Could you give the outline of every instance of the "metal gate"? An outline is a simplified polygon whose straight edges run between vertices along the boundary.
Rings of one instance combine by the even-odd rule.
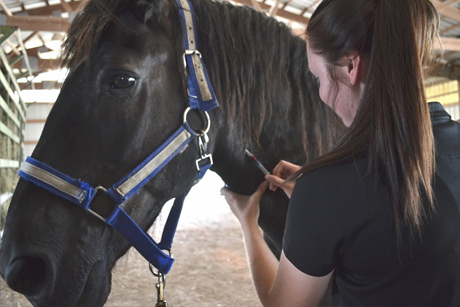
[[[20,30],[10,27],[0,26],[0,135],[0,238],[3,227],[7,209],[15,186],[18,180],[17,171],[23,159],[23,146],[25,133],[26,113],[27,108],[20,96],[20,88],[16,80],[21,77],[30,76],[30,67],[22,40]],[[11,68],[14,64],[21,60],[25,62],[28,71]]]

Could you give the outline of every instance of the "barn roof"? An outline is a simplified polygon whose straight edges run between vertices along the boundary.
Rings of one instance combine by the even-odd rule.
[[[0,0],[0,25],[19,27],[24,45],[31,60],[32,72],[34,76],[42,72],[52,69],[56,63],[56,58],[59,51],[60,43],[64,37],[65,32],[75,15],[82,7],[87,0]],[[460,0],[431,0],[441,16],[441,26],[440,30],[441,40],[444,51],[443,57],[439,61],[446,65],[437,76],[426,80],[431,83],[443,80],[460,78]],[[301,33],[312,13],[322,0],[232,0],[235,4],[247,5],[290,24],[295,33]],[[21,48],[18,41],[12,37],[1,45],[7,53],[14,52]]]

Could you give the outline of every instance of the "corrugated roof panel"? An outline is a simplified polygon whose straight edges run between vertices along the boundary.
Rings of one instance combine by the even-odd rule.
[[[307,8],[311,7],[314,3],[317,0],[293,0],[289,6],[291,6],[295,7],[301,11],[301,12]]]

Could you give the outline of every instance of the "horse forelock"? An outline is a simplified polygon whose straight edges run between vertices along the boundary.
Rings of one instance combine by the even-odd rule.
[[[117,15],[127,8],[131,8],[140,20],[147,22],[148,20],[160,22],[165,10],[177,9],[174,2],[170,0],[139,0],[135,1],[127,0],[92,0],[87,2],[83,10],[77,16],[72,23],[68,31],[67,36],[63,44],[63,50],[60,59],[61,66],[68,68],[72,71],[81,63],[89,60],[91,52],[95,50],[104,31],[113,23],[129,32],[134,30],[128,28],[124,23],[120,21]]]

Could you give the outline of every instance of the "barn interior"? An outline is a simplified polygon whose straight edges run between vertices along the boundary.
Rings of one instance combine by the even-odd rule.
[[[67,69],[60,67],[59,58],[62,42],[66,36],[66,32],[75,17],[84,7],[87,0],[0,0],[0,221],[0,233],[2,231],[9,203],[18,179],[17,172],[22,161],[33,152],[54,102],[66,77]],[[190,271],[189,278],[172,274],[171,279],[180,280],[168,289],[169,295],[179,297],[173,306],[188,306],[197,301],[206,301],[199,306],[260,306],[252,285],[238,226],[219,193],[219,188],[224,184],[216,174],[209,174],[191,195],[188,202],[197,206],[194,210],[186,210],[182,228],[179,232],[179,240],[182,244],[181,250],[194,249],[198,257],[210,257],[208,265],[221,269],[212,278],[199,275],[198,269],[184,259],[179,270]],[[460,0],[431,0],[441,16],[440,37],[436,45],[439,67],[425,79],[426,94],[429,101],[440,101],[455,121],[460,119]],[[134,251],[123,260],[115,276],[114,289],[108,306],[144,306],[156,296],[154,282],[140,256]],[[273,17],[290,26],[294,35],[302,35],[312,13],[322,0],[231,0],[236,5],[245,5]],[[24,297],[16,293],[9,292],[4,282],[0,279],[0,306],[31,306]],[[220,236],[230,232],[236,240],[229,243],[231,247],[215,241],[208,234],[212,232]],[[203,244],[215,244],[207,251],[185,244],[194,237]],[[133,289],[137,277],[148,279],[146,286],[139,282],[140,289]],[[200,193],[210,194],[204,204],[200,198]],[[214,284],[219,284],[218,288],[227,290],[219,292],[213,288]],[[195,211],[206,212],[205,216],[197,216]],[[236,291],[242,295],[235,298]],[[225,282],[221,280],[223,276],[227,278]],[[135,290],[137,295],[131,294]]]

